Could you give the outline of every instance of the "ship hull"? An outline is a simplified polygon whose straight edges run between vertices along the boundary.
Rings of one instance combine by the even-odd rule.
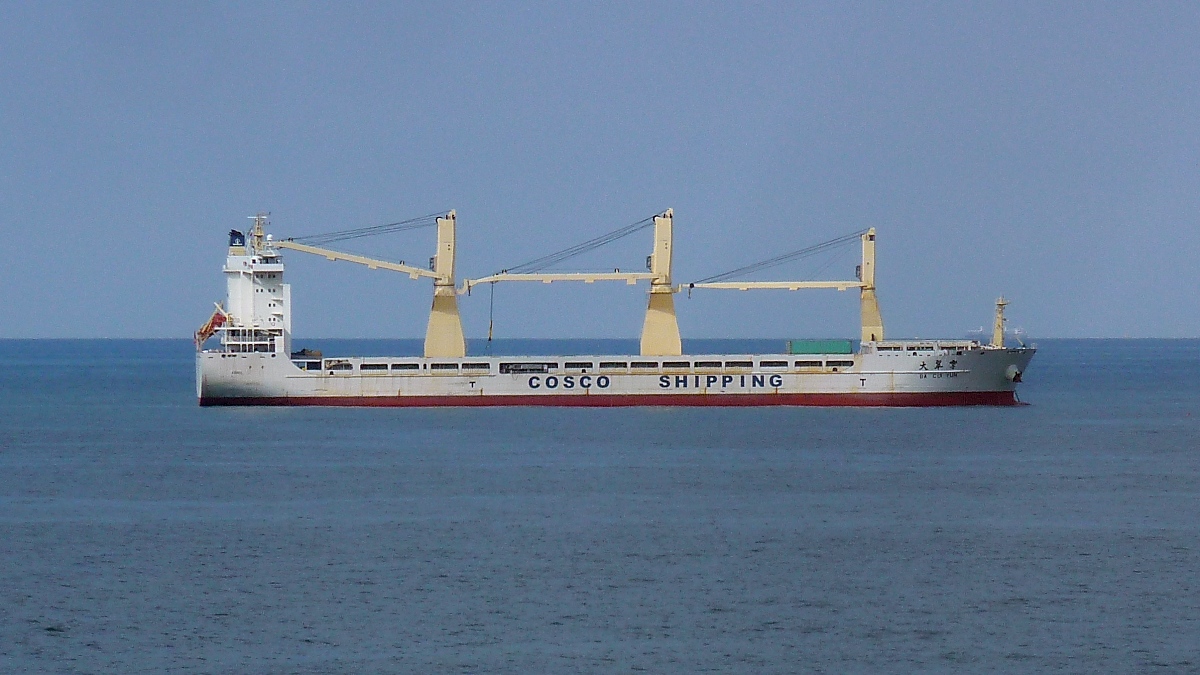
[[[885,352],[865,344],[862,353],[851,355],[698,355],[678,357],[602,356],[504,357],[449,359],[358,357],[294,363],[280,354],[201,352],[197,358],[197,395],[201,406],[460,407],[499,406],[608,407],[659,406],[689,407],[840,406],[872,407],[1001,406],[1019,404],[1015,389],[1035,350],[1026,348],[1012,349],[932,344],[927,348]]]
[[[768,406],[855,407],[1009,406],[1021,404],[1013,391],[992,392],[955,392],[824,394],[779,393],[775,394],[642,395],[636,394],[532,396],[523,395],[441,396],[385,396],[355,397],[324,396],[312,397],[218,397],[201,398],[200,406],[318,406],[341,407],[485,407],[508,406],[592,407],[764,407]]]

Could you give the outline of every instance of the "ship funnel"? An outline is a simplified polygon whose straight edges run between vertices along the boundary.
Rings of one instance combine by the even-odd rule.
[[[228,255],[233,256],[242,256],[246,255],[246,241],[244,233],[234,229],[229,230],[229,250]]]

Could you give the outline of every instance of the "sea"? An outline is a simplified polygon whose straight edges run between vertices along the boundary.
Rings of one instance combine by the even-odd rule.
[[[795,408],[467,409],[199,408],[195,398],[193,345],[187,340],[0,340],[0,673],[896,673],[1200,673],[1200,340],[1135,340],[1041,340],[1014,407],[907,409]],[[474,353],[631,352],[636,341],[506,341],[471,344]],[[419,342],[311,340],[302,343],[331,355],[416,354]],[[686,342],[687,351],[778,351],[783,341]]]

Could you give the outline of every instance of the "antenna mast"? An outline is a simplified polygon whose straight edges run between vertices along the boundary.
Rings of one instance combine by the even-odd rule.
[[[259,212],[254,216],[248,217],[254,220],[254,225],[250,234],[250,250],[253,255],[257,255],[263,250],[265,237],[264,230],[267,220],[269,216],[269,212]]]

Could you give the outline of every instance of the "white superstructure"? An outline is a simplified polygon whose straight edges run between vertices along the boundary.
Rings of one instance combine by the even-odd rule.
[[[284,265],[271,236],[264,233],[266,214],[254,216],[254,224],[248,235],[236,230],[230,231],[228,254],[223,270],[226,280],[227,296],[224,308],[225,322],[217,331],[224,351],[231,353],[289,353],[291,344],[290,285],[284,282]]]

